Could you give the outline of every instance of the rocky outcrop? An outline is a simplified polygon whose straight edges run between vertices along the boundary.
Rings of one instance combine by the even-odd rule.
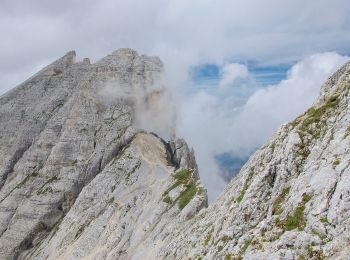
[[[183,140],[173,140],[172,143],[181,143],[183,148],[176,150],[167,142],[136,127],[137,114],[149,109],[151,114],[155,112],[156,102],[160,102],[165,91],[159,80],[163,65],[158,58],[138,55],[134,50],[120,49],[92,65],[86,58],[83,62],[75,62],[75,52],[70,52],[0,98],[0,251],[1,259],[79,259],[87,255],[98,259],[123,257],[142,252],[148,243],[164,229],[168,222],[175,222],[190,216],[206,205],[206,193],[199,183],[193,155]],[[165,196],[161,192],[174,185]],[[141,104],[144,111],[136,111]],[[176,172],[181,172],[179,180]],[[184,194],[189,196],[183,201]],[[178,207],[178,199],[182,206]]]
[[[280,127],[271,139],[254,154],[244,166],[236,178],[231,181],[217,201],[183,225],[179,225],[165,241],[159,253],[163,258],[222,259],[348,259],[350,248],[350,130],[350,63],[347,63],[323,85],[320,96],[315,105],[295,120]]]
[[[158,58],[139,55],[131,49],[121,49],[93,64],[85,58],[83,62],[75,62],[75,53],[71,52],[47,67],[13,90],[0,98],[0,259],[243,259],[347,259],[350,249],[350,151],[350,108],[349,104],[350,76],[350,63],[346,64],[322,86],[320,97],[310,109],[290,123],[281,126],[271,139],[252,156],[215,202],[207,207],[206,189],[201,185],[194,153],[183,139],[164,140],[156,135],[145,131],[150,125],[160,127],[165,122],[159,109],[167,94],[160,80],[163,66]],[[172,116],[165,125],[169,136],[173,136]]]

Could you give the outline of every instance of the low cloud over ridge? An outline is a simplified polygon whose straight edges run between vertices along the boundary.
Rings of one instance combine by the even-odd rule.
[[[287,78],[276,85],[260,88],[251,95],[242,106],[235,106],[231,104],[232,96],[222,99],[203,90],[191,96],[184,98],[181,104],[178,119],[178,131],[180,135],[185,137],[195,149],[203,184],[209,187],[210,198],[216,197],[223,189],[226,183],[216,177],[220,175],[215,159],[215,155],[228,152],[239,158],[244,158],[265,142],[281,124],[288,122],[303,112],[314,102],[318,95],[322,84],[327,78],[350,58],[336,53],[320,53],[308,57],[295,64],[288,72]]]

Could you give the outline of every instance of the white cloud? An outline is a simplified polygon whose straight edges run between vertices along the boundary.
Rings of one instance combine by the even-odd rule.
[[[274,64],[295,61],[306,55],[314,53],[335,50],[342,53],[350,53],[350,6],[347,0],[314,0],[306,1],[302,0],[288,1],[269,0],[265,1],[255,0],[222,0],[218,1],[204,0],[151,0],[144,2],[133,0],[126,1],[116,0],[79,0],[73,1],[63,0],[58,3],[40,0],[26,1],[2,0],[0,11],[0,80],[1,84],[0,93],[6,88],[14,86],[30,75],[33,64],[46,64],[47,60],[52,60],[72,49],[76,50],[79,57],[90,57],[95,60],[120,47],[136,48],[139,52],[160,56],[173,73],[182,68],[204,63],[224,64],[223,62],[253,60],[262,63]],[[6,76],[18,71],[24,71],[17,77]]]
[[[263,142],[280,123],[293,117],[307,107],[317,95],[319,86],[329,73],[345,59],[335,54],[318,55],[305,59],[293,67],[286,80],[275,86],[257,91],[248,79],[247,85],[236,88],[222,88],[221,98],[202,91],[192,96],[183,95],[189,83],[187,77],[188,69],[192,66],[209,63],[222,64],[237,62],[253,61],[259,64],[277,65],[283,63],[293,63],[316,52],[335,51],[342,53],[350,53],[350,6],[348,0],[296,0],[292,1],[264,0],[222,0],[218,1],[204,0],[150,0],[146,2],[137,1],[107,0],[46,1],[40,0],[24,1],[1,0],[0,12],[0,94],[31,76],[38,66],[43,66],[72,49],[76,50],[79,58],[90,57],[92,61],[102,57],[118,48],[129,47],[150,55],[158,55],[164,61],[166,69],[165,83],[172,89],[179,112],[179,131],[195,148],[202,177],[214,194],[224,186],[217,178],[217,169],[212,155],[224,151],[232,151],[236,153],[247,153]],[[232,89],[241,90],[251,95],[251,91],[256,91],[249,99],[245,106],[237,106],[239,97],[232,95]],[[222,85],[232,83],[238,75],[229,70],[223,74]],[[244,75],[243,69],[239,74]]]
[[[219,84],[221,87],[225,87],[233,85],[234,82],[238,79],[247,78],[249,74],[247,67],[241,64],[237,63],[233,63],[225,65],[222,69],[221,76],[221,78]]]
[[[217,196],[219,192],[223,190],[225,184],[217,178],[219,171],[214,159],[214,155],[226,152],[230,152],[237,156],[245,157],[265,142],[280,125],[296,117],[312,105],[319,93],[320,87],[326,78],[350,58],[335,53],[322,53],[307,57],[295,64],[288,73],[287,79],[277,84],[255,91],[247,100],[244,105],[239,107],[232,104],[232,96],[223,99],[202,91],[190,97],[186,97],[180,105],[178,120],[178,132],[188,140],[195,150],[203,183],[208,187],[211,199]]]
[[[238,115],[232,122],[231,127],[233,131],[229,143],[233,144],[231,150],[237,153],[242,152],[246,153],[264,142],[278,126],[294,118],[311,106],[319,94],[320,88],[324,81],[338,68],[346,62],[350,58],[334,53],[324,53],[313,55],[302,60],[293,66],[289,72],[286,80],[282,81],[278,84],[256,91],[249,99]]]

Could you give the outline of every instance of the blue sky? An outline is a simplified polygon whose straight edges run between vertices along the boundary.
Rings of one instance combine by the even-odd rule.
[[[252,75],[261,86],[264,86],[276,84],[287,77],[287,72],[291,67],[291,65],[281,65],[265,67],[258,67],[253,65],[249,63],[242,63],[247,66],[249,70]],[[207,64],[192,68],[190,72],[192,79],[197,87],[204,87],[204,85],[212,86],[214,89],[219,84],[220,76],[220,69],[218,65],[212,64]]]

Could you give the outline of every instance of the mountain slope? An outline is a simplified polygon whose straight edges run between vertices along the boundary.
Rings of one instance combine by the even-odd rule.
[[[322,86],[321,93],[314,106],[293,121],[280,127],[273,137],[252,156],[215,202],[207,208],[206,191],[200,183],[194,154],[183,139],[175,139],[168,142],[141,129],[154,125],[160,133],[167,129],[168,137],[173,135],[172,115],[158,116],[165,113],[166,91],[160,81],[163,66],[158,58],[141,55],[130,49],[120,49],[92,65],[86,58],[83,62],[75,62],[75,53],[71,52],[47,67],[13,90],[0,98],[0,253],[2,259],[245,259],[347,259],[350,249],[350,152],[350,115],[349,111],[350,63],[345,64]]]
[[[347,63],[322,86],[321,94],[315,105],[295,120],[282,126],[267,143],[256,152],[243,167],[238,176],[231,181],[219,199],[184,225],[179,226],[165,242],[166,246],[159,251],[165,256],[181,259],[188,256],[194,259],[311,259],[347,259],[350,251],[350,107],[350,63]]]
[[[141,55],[130,49],[120,49],[92,65],[87,58],[82,62],[75,62],[75,53],[71,52],[48,66],[0,99],[0,188],[0,256],[4,259],[62,258],[73,259],[88,255],[104,256],[108,253],[112,258],[129,248],[139,248],[140,241],[132,236],[142,235],[144,239],[162,226],[155,225],[162,214],[169,215],[161,221],[177,218],[179,214],[185,218],[206,205],[206,192],[200,185],[194,156],[183,140],[174,140],[168,143],[153,135],[144,133],[135,127],[137,115],[157,117],[157,105],[165,95],[164,90],[159,81],[163,66],[158,58]],[[188,176],[176,188],[177,194],[172,194],[173,203],[163,202],[162,190],[175,181],[173,174],[180,169],[185,170]],[[112,229],[121,230],[110,237],[114,249],[94,249],[91,234],[98,234],[102,240]],[[179,209],[175,200],[191,184],[195,191],[183,205],[183,210]],[[123,223],[131,225],[128,229]]]

